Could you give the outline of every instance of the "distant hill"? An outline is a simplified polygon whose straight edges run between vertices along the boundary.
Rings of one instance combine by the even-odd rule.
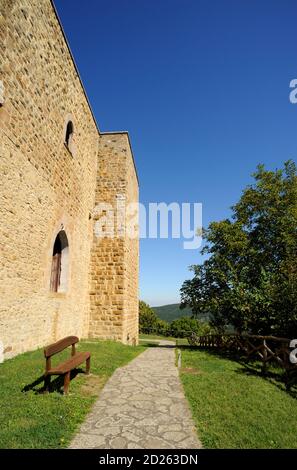
[[[192,311],[188,306],[184,309],[180,310],[180,304],[171,304],[169,305],[160,306],[156,307],[152,307],[155,312],[159,318],[166,321],[170,323],[170,322],[179,318],[183,316],[192,316]],[[209,317],[208,314],[201,314],[198,318],[203,321],[209,321]]]

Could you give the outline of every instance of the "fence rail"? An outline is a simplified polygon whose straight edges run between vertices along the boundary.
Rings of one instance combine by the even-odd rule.
[[[258,358],[262,363],[262,372],[265,373],[269,363],[277,363],[285,372],[285,380],[287,388],[290,388],[295,379],[297,371],[297,364],[293,364],[290,360],[290,354],[292,350],[290,347],[290,339],[271,336],[228,334],[215,334],[202,336],[198,336],[193,332],[188,338],[189,345],[205,348],[216,348],[223,351],[226,350],[237,352],[243,354],[248,362],[253,356]]]

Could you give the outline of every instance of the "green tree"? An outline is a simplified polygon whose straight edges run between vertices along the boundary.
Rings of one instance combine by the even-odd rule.
[[[156,326],[156,333],[162,336],[169,336],[170,334],[170,327],[169,323],[164,320],[158,318]]]
[[[212,315],[212,325],[223,331],[229,323],[239,332],[247,331],[257,334],[275,334],[293,337],[297,332],[297,183],[296,165],[291,161],[287,161],[282,170],[266,171],[263,165],[259,165],[254,175],[255,183],[245,189],[239,201],[233,208],[232,220],[228,219],[218,222],[212,222],[204,233],[206,244],[201,252],[209,257],[201,266],[196,265],[191,267],[195,277],[184,282],[181,291],[182,305],[191,307],[194,315],[208,310]]]
[[[140,333],[148,334],[155,333],[157,332],[157,328],[159,319],[154,311],[148,304],[143,301],[139,301],[139,323]]]
[[[202,335],[210,333],[211,329],[209,325],[198,320],[197,319],[184,316],[171,322],[170,327],[170,334],[175,338],[182,338],[187,337],[191,335],[191,333],[195,333],[198,335]]]

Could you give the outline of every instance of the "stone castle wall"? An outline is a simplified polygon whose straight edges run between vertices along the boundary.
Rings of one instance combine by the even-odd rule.
[[[106,275],[104,281],[112,294],[113,309],[122,312],[118,298],[124,295],[126,275],[122,284],[113,283],[104,260],[102,266],[90,262],[93,239],[93,213],[95,202],[96,185],[114,175],[100,174],[102,151],[98,130],[59,23],[49,0],[2,0],[0,22],[0,79],[4,85],[4,105],[0,107],[0,276],[0,339],[3,343],[6,358],[49,343],[68,335],[93,336],[94,318],[91,312],[90,277]],[[56,293],[49,290],[54,239],[61,228],[66,231],[69,243],[69,263],[67,291]],[[70,117],[74,125],[72,154],[64,144],[66,123]],[[123,243],[112,256],[118,271],[125,271],[123,254],[125,250]],[[124,333],[113,335],[114,327],[112,322],[109,336],[121,340],[125,337]],[[115,166],[122,163],[115,158]],[[119,178],[119,191],[123,183]]]
[[[95,203],[98,208],[98,212],[94,217],[102,236],[94,233],[91,263],[91,292],[90,337],[103,339],[112,338],[130,344],[137,344],[138,338],[138,239],[130,240],[127,230],[128,219],[125,215],[125,207],[132,202],[138,202],[138,184],[130,143],[126,133],[101,133],[99,149],[98,181],[95,198]]]
[[[128,215],[126,222],[126,230],[129,225],[132,229],[137,228],[136,232],[137,238],[131,238],[128,236],[125,237],[125,257],[124,261],[125,271],[124,289],[125,297],[124,331],[129,337],[133,345],[134,341],[138,344],[139,323],[138,319],[139,311],[139,239],[139,218],[138,207],[131,207],[130,216],[130,222]],[[139,197],[139,190],[137,176],[130,160],[128,160],[128,165],[126,171],[126,179],[127,183],[126,196],[127,203],[134,203],[132,204],[138,203]]]

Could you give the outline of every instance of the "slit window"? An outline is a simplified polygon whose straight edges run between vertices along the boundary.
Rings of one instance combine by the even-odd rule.
[[[70,149],[69,150],[71,149],[71,144],[74,132],[74,127],[72,121],[68,121],[66,129],[65,142],[66,146]]]

